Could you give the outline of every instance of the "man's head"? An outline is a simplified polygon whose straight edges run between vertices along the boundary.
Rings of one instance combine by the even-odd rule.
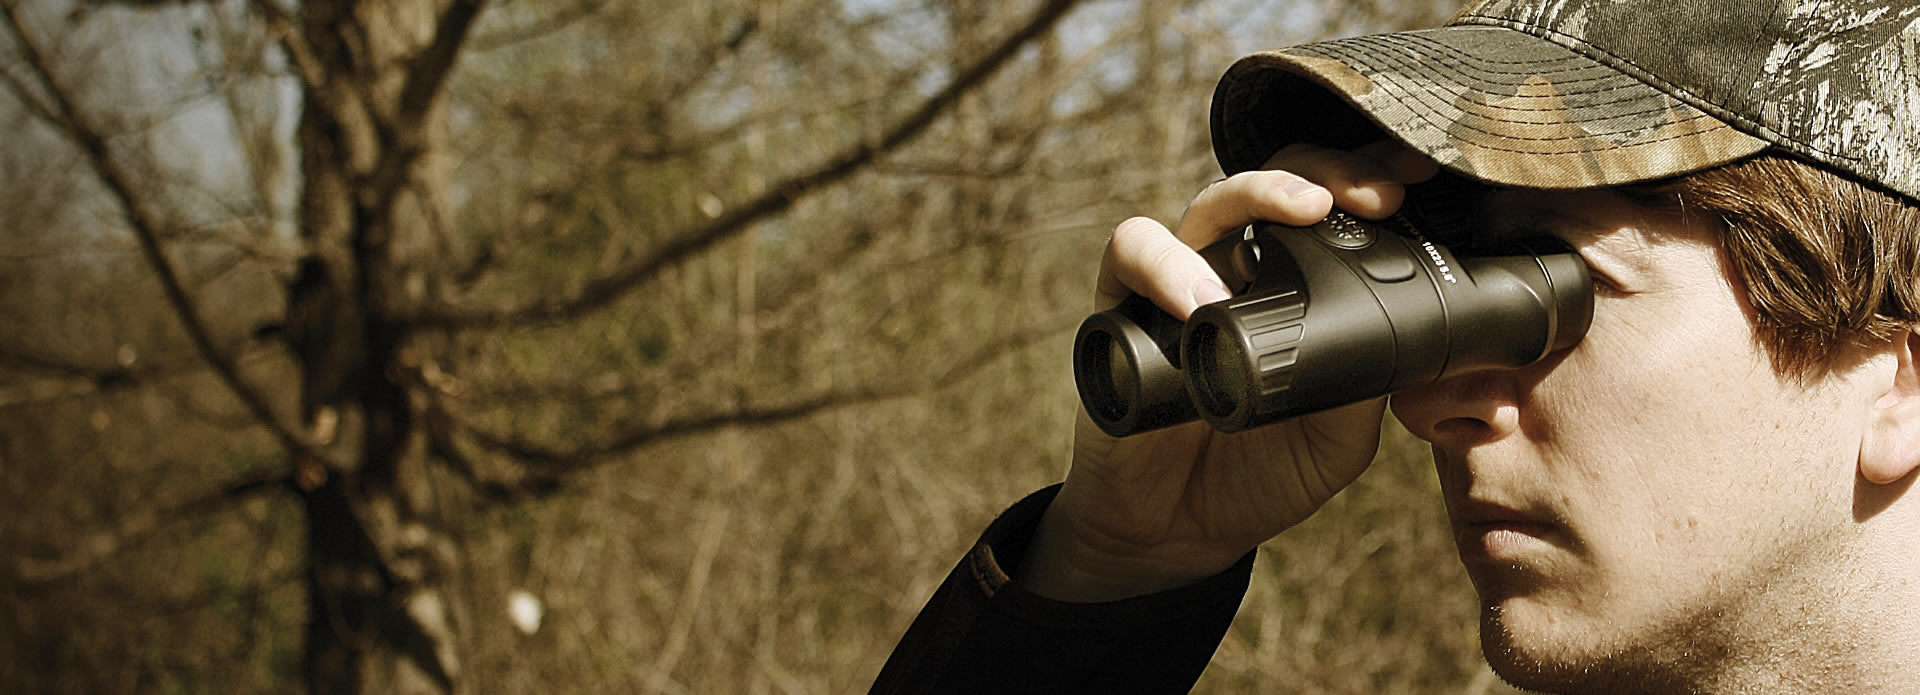
[[[1704,212],[1724,228],[1735,277],[1751,290],[1761,332],[1782,372],[1808,375],[1831,357],[1836,346],[1891,337],[1900,327],[1920,324],[1920,289],[1902,280],[1920,276],[1915,206],[1920,204],[1920,0],[1478,0],[1443,28],[1332,41],[1248,56],[1226,72],[1213,100],[1215,151],[1228,174],[1256,167],[1277,149],[1296,142],[1348,148],[1390,136],[1461,176],[1497,186],[1566,190],[1632,185],[1639,199]]]
[[[1567,191],[1504,189],[1489,194],[1480,220],[1491,236],[1555,235],[1571,244],[1589,264],[1598,287],[1592,325],[1582,343],[1527,368],[1457,376],[1395,395],[1392,410],[1407,429],[1431,443],[1460,552],[1483,602],[1482,638],[1487,657],[1501,674],[1528,687],[1550,691],[1651,692],[1765,686],[1763,678],[1810,667],[1784,655],[1824,655],[1859,665],[1907,651],[1899,636],[1876,629],[1919,626],[1898,595],[1873,596],[1876,591],[1912,581],[1908,547],[1920,537],[1920,498],[1895,508],[1920,463],[1920,334],[1813,345],[1826,359],[1805,373],[1781,372],[1782,340],[1770,339],[1741,279],[1719,218],[1696,208],[1675,206],[1658,188]]]
[[[1786,156],[1764,155],[1665,181],[1634,187],[1642,203],[1705,219],[1719,229],[1733,277],[1753,307],[1757,331],[1779,374],[1813,378],[1846,356],[1848,347],[1884,343],[1920,323],[1920,204]]]
[[[1482,598],[1484,651],[1501,675],[1532,688],[1599,692],[1780,687],[1799,676],[1801,690],[1835,687],[1799,670],[1838,665],[1883,669],[1842,677],[1920,680],[1886,657],[1907,654],[1920,629],[1920,575],[1907,559],[1920,536],[1920,493],[1907,494],[1920,466],[1920,83],[1920,2],[1591,0],[1491,1],[1467,11],[1448,29],[1337,41],[1249,57],[1229,71],[1214,99],[1215,148],[1229,174],[1252,167],[1294,141],[1349,147],[1388,135],[1459,175],[1493,185],[1480,223],[1488,235],[1556,234],[1582,252],[1601,287],[1587,339],[1526,369],[1459,376],[1394,396],[1394,413],[1432,448],[1463,558]]]

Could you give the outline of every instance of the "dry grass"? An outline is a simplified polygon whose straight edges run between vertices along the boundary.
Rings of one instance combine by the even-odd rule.
[[[654,446],[592,471],[555,498],[485,510],[466,519],[458,579],[467,674],[476,692],[836,693],[863,692],[921,604],[990,519],[1019,496],[1059,479],[1067,456],[1073,399],[1065,362],[1069,325],[987,363],[952,384],[927,393],[837,409],[775,427],[727,430]],[[1398,428],[1390,428],[1380,462],[1305,525],[1267,545],[1240,617],[1196,692],[1509,692],[1487,673],[1477,653],[1472,592],[1454,557],[1425,450]],[[299,640],[305,613],[298,582],[304,529],[296,499],[281,494],[172,527],[146,545],[55,588],[7,593],[9,619],[0,625],[0,690],[11,692],[283,692],[299,684]],[[182,492],[255,461],[263,449],[178,407],[181,398],[231,412],[205,379],[183,377],[125,395],[64,398],[30,411],[15,408],[3,424],[6,506],[26,512],[3,529],[15,553]],[[1077,270],[1096,250],[1098,231],[1080,228],[1067,238],[1041,238],[1004,250],[995,285],[913,296],[941,318],[895,354],[855,350],[866,309],[842,307],[848,328],[806,337],[825,360],[884,361],[843,367],[851,374],[932,369],[968,349],[969,336],[1084,302]],[[506,621],[507,594],[516,588],[533,592],[547,609],[539,632],[523,636]],[[964,256],[931,267],[956,277],[981,277],[980,261]]]
[[[485,639],[486,681],[506,692],[530,692],[561,682],[591,689],[669,693],[834,693],[863,691],[920,605],[993,515],[1023,494],[1057,479],[1068,443],[1062,433],[1070,415],[1067,384],[1058,374],[1043,376],[1064,344],[1045,344],[944,393],[847,410],[770,432],[732,433],[676,444],[589,485],[582,496],[511,514],[535,529],[527,577],[515,580],[546,597],[552,612],[541,634],[523,639],[501,632]],[[1472,591],[1457,562],[1424,448],[1391,426],[1384,455],[1371,471],[1312,520],[1266,546],[1238,620],[1195,692],[1507,693],[1479,659]],[[941,405],[974,400],[976,416],[951,417]]]
[[[1032,98],[983,100],[973,121],[945,127],[902,164],[951,162],[956,172],[865,177],[765,225],[758,251],[732,245],[664,276],[631,301],[572,327],[498,331],[471,338],[460,376],[484,387],[504,384],[627,385],[623,399],[528,403],[505,396],[475,407],[476,418],[553,441],[577,442],[614,423],[711,408],[747,393],[759,404],[903,376],[925,378],[999,338],[1057,324],[1041,341],[1012,348],[930,392],[839,408],[776,426],[728,429],[645,447],[578,477],[553,498],[445,514],[461,544],[452,580],[464,673],[473,693],[862,693],[914,614],[988,521],[1019,496],[1060,479],[1068,453],[1073,401],[1065,361],[1071,321],[1084,305],[1105,224],[1141,212],[1171,219],[1212,170],[1199,122],[1220,57],[1186,58],[1191,74],[1090,113],[1101,129],[1049,131],[1027,143],[1004,130],[1033,119],[986,110],[999,102],[1045,104],[1065,89],[1099,82],[1076,72],[1002,81],[994,88]],[[140,346],[142,366],[164,358],[189,368],[106,393],[79,378],[0,368],[0,466],[0,555],[57,555],[95,530],[245,471],[283,469],[287,463],[183,348],[174,321],[133,266],[16,260],[0,276],[0,315],[14,339],[0,347],[60,353],[87,365],[115,365],[121,344]],[[0,692],[288,692],[300,688],[305,523],[296,497],[276,493],[167,526],[144,543],[54,586],[0,586]],[[1380,464],[1311,521],[1267,546],[1244,608],[1197,692],[1505,692],[1478,661],[1471,591],[1455,560],[1424,451],[1392,430]],[[606,196],[644,214],[617,228],[649,231],[691,211],[696,194],[762,185],[727,167],[695,167],[698,178],[671,170]],[[551,223],[538,226],[515,299],[540,294],[609,253],[580,232],[578,258]],[[280,279],[248,265],[249,285],[201,293],[234,345],[281,308]],[[528,590],[545,604],[543,625],[528,636],[507,622],[507,596]],[[297,389],[286,358],[266,356],[251,377],[290,404]],[[540,170],[533,154],[512,150],[472,165],[520,173]],[[573,144],[596,141],[565,121],[545,121],[536,131]],[[982,162],[1022,162],[1016,177],[988,182],[971,176]],[[579,118],[638,132],[619,95],[608,118]],[[476,201],[468,214],[519,219],[526,210],[490,211]],[[620,28],[607,45],[654,47]],[[1163,143],[1163,155],[1140,163],[1139,142]],[[1221,50],[1225,44],[1203,30],[1192,49]],[[645,59],[596,61],[625,74]],[[505,75],[523,77],[530,61],[508,60]],[[759,272],[736,263],[758,252]],[[25,240],[0,240],[18,256]],[[48,234],[49,250],[73,240]]]

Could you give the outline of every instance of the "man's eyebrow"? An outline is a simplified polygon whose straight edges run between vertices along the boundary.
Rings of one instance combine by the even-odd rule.
[[[1611,189],[1619,196],[1636,205],[1653,210],[1676,210],[1682,207],[1681,198],[1672,179],[1668,179],[1620,186]]]
[[[1472,241],[1477,242],[1489,242],[1529,236],[1553,236],[1548,216],[1541,214],[1539,206],[1526,203],[1515,188],[1488,185],[1483,187],[1476,199],[1469,204],[1473,211],[1472,216],[1477,222]]]
[[[1644,240],[1634,235],[1617,235],[1598,227],[1577,210],[1570,210],[1535,197],[1536,192],[1523,189],[1489,187],[1488,194],[1481,199],[1480,212],[1476,215],[1481,225],[1475,232],[1473,242],[1489,242],[1528,237],[1553,237],[1566,242],[1584,255],[1603,256],[1612,259],[1612,265],[1642,266],[1644,261],[1636,252],[1645,248]],[[1630,240],[1622,236],[1637,237]]]
[[[1549,209],[1546,215],[1525,217],[1522,225],[1533,225],[1541,233],[1547,233],[1568,243],[1591,265],[1603,269],[1617,280],[1639,277],[1658,270],[1656,242],[1650,238],[1648,229],[1642,224],[1647,218],[1642,217],[1631,223],[1621,219],[1619,224],[1610,223],[1598,224],[1594,219],[1574,212],[1558,213]],[[1638,204],[1622,195],[1629,204]]]

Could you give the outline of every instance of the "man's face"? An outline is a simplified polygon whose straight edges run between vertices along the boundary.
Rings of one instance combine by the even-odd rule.
[[[1856,549],[1854,490],[1864,414],[1875,398],[1862,370],[1846,367],[1802,382],[1776,375],[1753,330],[1750,308],[1726,271],[1715,231],[1703,222],[1638,206],[1610,191],[1570,193],[1506,192],[1493,194],[1486,225],[1496,234],[1551,234],[1572,243],[1592,267],[1598,288],[1591,328],[1582,343],[1525,369],[1458,376],[1393,397],[1393,411],[1415,434],[1431,442],[1459,550],[1483,604],[1482,638],[1487,658],[1508,680],[1541,690],[1655,688],[1716,675],[1692,670],[1753,657],[1754,644],[1812,620],[1804,609],[1834,585]]]

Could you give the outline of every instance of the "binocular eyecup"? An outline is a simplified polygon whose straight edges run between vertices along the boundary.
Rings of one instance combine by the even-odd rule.
[[[1219,431],[1240,431],[1480,370],[1522,367],[1579,342],[1592,318],[1593,285],[1585,263],[1565,244],[1549,237],[1533,237],[1473,248],[1459,256],[1400,217],[1374,223],[1337,212],[1310,228],[1260,223],[1201,252],[1236,296],[1198,308],[1184,324],[1137,294],[1081,323],[1074,345],[1074,374],[1081,401],[1096,424],[1112,436],[1124,436],[1204,418]]]

